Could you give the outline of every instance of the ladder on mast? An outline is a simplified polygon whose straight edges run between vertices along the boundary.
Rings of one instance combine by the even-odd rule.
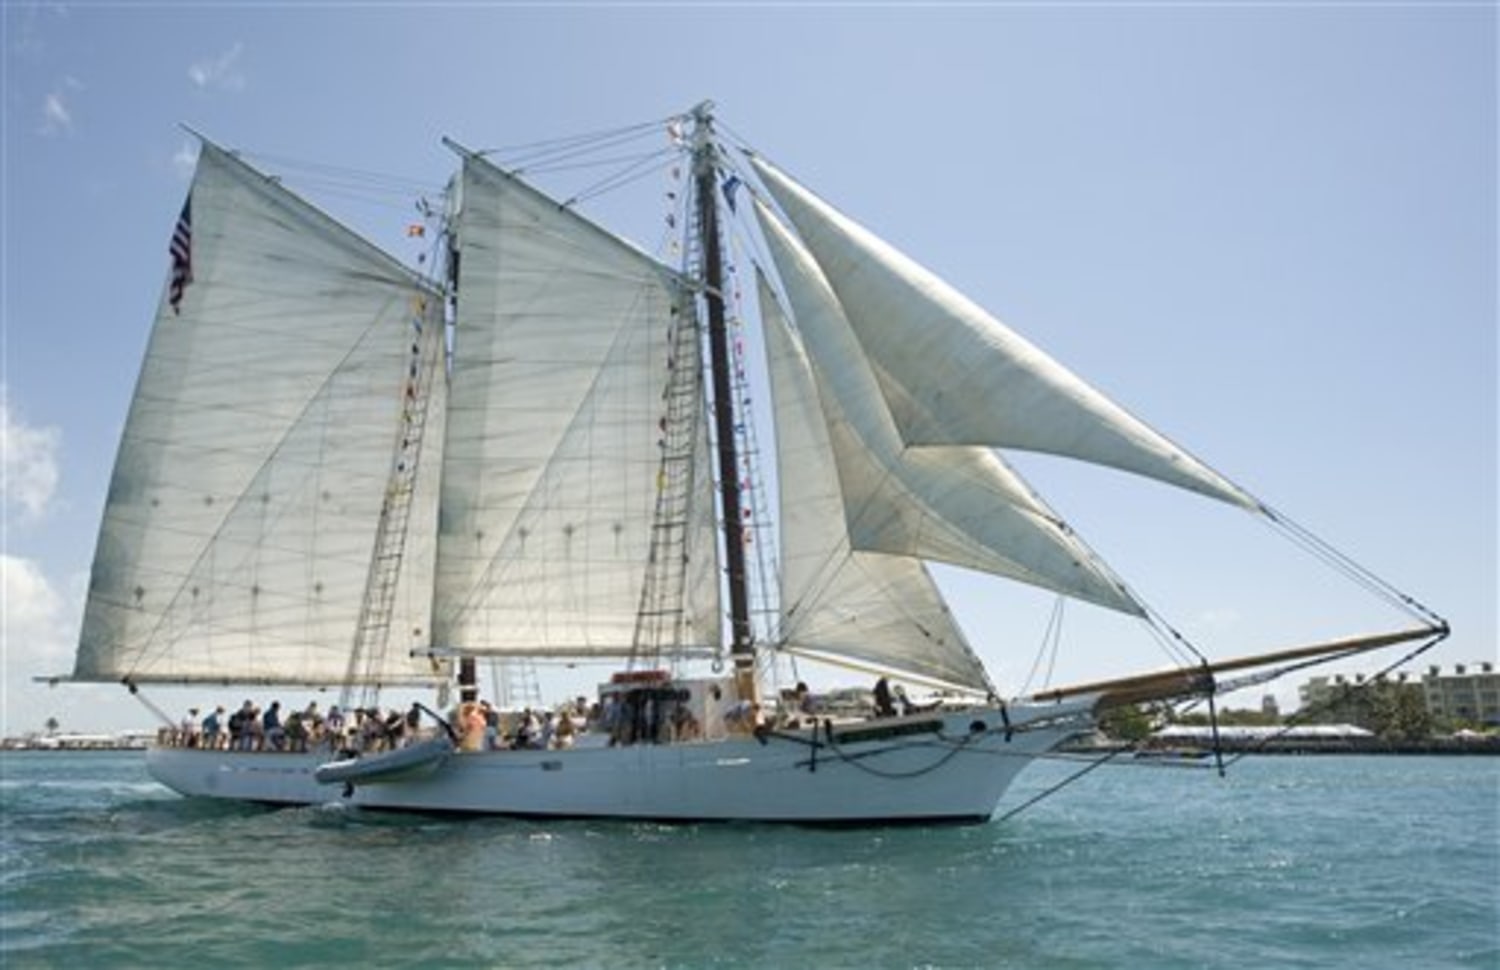
[[[685,292],[671,310],[669,376],[662,396],[656,502],[648,558],[633,640],[630,668],[655,667],[684,640],[685,594],[689,564],[691,529],[697,470],[697,442],[701,434],[703,378],[700,353],[701,329]],[[686,258],[691,266],[698,232],[689,230]]]
[[[372,707],[378,702],[380,687],[376,673],[386,654],[419,469],[423,438],[433,383],[437,378],[444,351],[444,322],[441,312],[432,312],[443,305],[440,296],[421,292],[413,297],[413,326],[408,363],[402,382],[402,405],[395,438],[391,468],[382,502],[368,573],[340,703],[347,711],[359,689],[359,707]]]

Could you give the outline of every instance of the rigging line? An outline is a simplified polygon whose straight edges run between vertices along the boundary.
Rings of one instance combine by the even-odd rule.
[[[1060,637],[1061,615],[1065,598],[1059,593],[1055,600],[1037,652],[1019,692],[1022,696],[1031,693],[1031,687],[1042,659],[1051,649],[1051,658],[1043,685],[1050,685]]]
[[[644,157],[636,164],[626,168],[620,172],[586,187],[560,204],[561,208],[572,208],[581,202],[618,189],[655,174],[669,167],[670,157],[656,165],[649,164],[663,156],[658,153]]]
[[[676,157],[681,154],[677,149],[670,147],[654,149],[648,152],[637,152],[627,155],[617,155],[583,161],[543,166],[531,166],[526,170],[527,174],[550,174],[569,171],[574,171],[627,163],[638,164],[647,159],[662,157]]]
[[[1331,697],[1321,703],[1291,715],[1281,730],[1269,735],[1252,746],[1235,754],[1224,767],[1230,767],[1249,754],[1260,752],[1274,740],[1278,740],[1297,727],[1305,723],[1307,718],[1317,715],[1356,694],[1369,690],[1389,673],[1426,652],[1448,637],[1448,633],[1444,631],[1398,658],[1361,683],[1356,683],[1337,698]],[[1303,669],[1331,662],[1345,656],[1353,656],[1353,652],[1330,657],[1323,657],[1288,665],[1276,671],[1277,677]]]
[[[389,186],[392,190],[429,192],[440,190],[441,186],[425,180],[407,176],[329,165],[291,157],[255,152],[241,152],[240,157],[253,159],[259,162],[272,163],[284,170],[306,173],[314,173],[332,178],[340,178],[350,183],[363,182],[368,184]],[[298,182],[307,180],[299,177]]]
[[[334,198],[350,200],[372,207],[404,211],[408,211],[412,193],[406,190],[398,189],[389,191],[365,189],[343,183],[304,179],[299,181],[299,186],[316,190],[320,198]]]
[[[771,729],[760,732],[756,735],[763,740],[771,738],[801,744],[815,752],[821,747],[827,747],[841,762],[873,776],[890,779],[909,779],[923,776],[939,769],[965,750],[972,741],[983,736],[984,732],[969,734],[955,741],[939,734],[939,741],[947,750],[931,764],[906,771],[883,771],[862,763],[864,759],[892,752],[934,746],[933,742],[926,741],[913,743],[894,744],[878,749],[852,754],[845,751],[837,742],[829,725],[827,729],[827,741],[816,741],[816,727],[813,738],[807,739]]]
[[[1075,782],[1124,753],[1136,750],[1138,745],[1132,744],[1114,750],[1087,765],[1077,772],[1048,787],[1000,816],[992,820],[997,823],[1005,822]]]
[[[170,716],[141,692],[138,685],[127,676],[122,682],[129,692],[133,696],[144,706],[158,717],[167,727],[173,727],[176,723]]]
[[[1446,627],[1446,620],[1425,605],[1377,575],[1308,529],[1275,509],[1262,505],[1263,512],[1269,523],[1280,528],[1284,533],[1325,562],[1338,568],[1353,580],[1409,614]]]
[[[659,131],[672,122],[686,119],[688,115],[674,114],[667,117],[620,127],[524,143],[497,146],[475,151],[480,156],[525,152],[537,152],[547,150],[562,150],[648,131]]]

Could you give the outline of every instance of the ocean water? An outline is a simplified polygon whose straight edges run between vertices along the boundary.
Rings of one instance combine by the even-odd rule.
[[[1393,968],[1500,967],[1500,758],[1266,757],[1242,759],[1223,780],[1207,770],[1137,764],[1103,767],[1013,818],[975,827],[826,830],[746,825],[685,825],[429,818],[330,807],[280,810],[183,800],[150,781],[139,753],[0,753],[0,967],[650,967]],[[1055,761],[1030,767],[1006,798],[1002,813],[1079,767]]]

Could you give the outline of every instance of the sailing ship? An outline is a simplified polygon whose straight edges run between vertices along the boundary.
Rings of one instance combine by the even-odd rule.
[[[151,775],[184,795],[287,805],[342,801],[368,808],[537,816],[829,823],[986,821],[1019,771],[1085,731],[1114,705],[1213,696],[1230,682],[1403,642],[1434,643],[1448,632],[1439,616],[1395,593],[1417,622],[1393,631],[1213,663],[1195,653],[1175,669],[1003,699],[945,602],[928,564],[952,564],[1138,618],[1180,640],[1001,456],[1010,449],[1050,453],[1145,476],[1280,524],[1271,508],[1136,418],[923,267],[826,202],[762,155],[726,143],[707,104],[660,123],[684,175],[672,199],[676,262],[649,254],[479,152],[452,145],[462,164],[433,217],[434,260],[419,271],[366,241],[239,157],[204,139],[107,495],[73,681],[337,688],[367,704],[382,690],[429,688],[474,704],[476,660],[617,663],[600,696],[629,730],[586,734],[569,749],[461,750],[457,733],[385,756],[246,751],[158,744],[146,756]],[[789,658],[937,692],[927,709],[794,712],[772,687]],[[773,534],[750,505],[767,488],[745,367],[757,319],[772,403],[778,513]],[[754,225],[753,314],[736,265],[726,271],[726,222]]]

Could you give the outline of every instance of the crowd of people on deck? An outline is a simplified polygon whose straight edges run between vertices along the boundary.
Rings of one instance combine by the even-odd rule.
[[[709,733],[694,710],[687,691],[672,687],[611,692],[591,705],[581,696],[552,710],[527,708],[520,712],[502,712],[483,700],[465,701],[452,710],[447,719],[456,744],[464,751],[551,750],[571,748],[585,735],[602,736],[609,746],[682,743],[703,739]],[[334,704],[323,712],[315,700],[302,709],[285,710],[275,699],[264,709],[248,699],[231,714],[221,705],[200,718],[200,709],[191,707],[177,727],[161,730],[158,741],[166,746],[236,751],[371,753],[397,749],[442,729],[435,722],[423,727],[423,706],[414,702],[407,711],[360,707],[344,711]],[[786,691],[770,717],[758,701],[743,700],[725,705],[718,685],[711,687],[702,704],[729,734],[750,734],[769,727],[797,728],[816,722],[817,705],[805,684],[799,683],[794,691]],[[899,686],[894,689],[881,677],[873,692],[874,716],[889,717],[916,710]]]
[[[421,707],[415,704],[407,711],[354,708],[346,713],[334,704],[324,714],[315,700],[302,709],[284,710],[280,701],[273,701],[264,709],[248,699],[231,714],[221,704],[200,719],[198,708],[190,708],[177,727],[160,732],[159,742],[169,746],[235,751],[265,751],[304,752],[322,750],[336,752],[345,750],[376,751],[398,748],[417,736],[421,720]]]

